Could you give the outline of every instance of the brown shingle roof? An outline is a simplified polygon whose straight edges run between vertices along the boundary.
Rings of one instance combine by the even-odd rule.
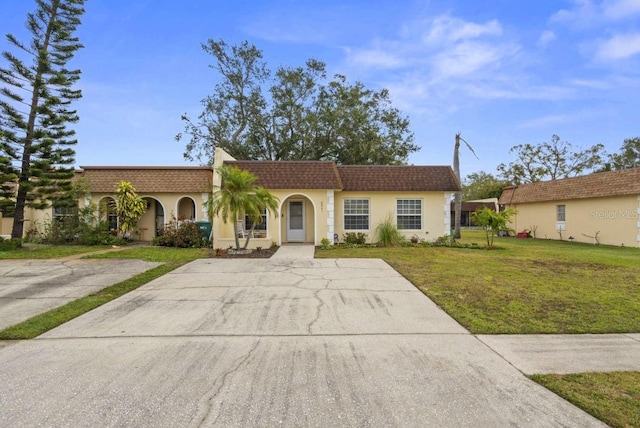
[[[479,208],[483,208],[487,207],[493,210],[496,210],[495,204],[490,202],[478,202],[462,201],[461,206],[461,211],[465,211],[474,212]],[[450,208],[453,213],[454,210],[455,202],[450,202]]]
[[[132,183],[138,193],[200,193],[210,191],[212,179],[212,167],[172,167],[108,166],[91,166],[82,168],[81,176],[87,181],[91,192],[100,193],[115,193],[115,189],[120,181],[127,181]]]
[[[450,166],[341,166],[337,167],[343,182],[345,191],[460,191],[460,186]]]
[[[499,200],[499,204],[509,204],[578,199],[589,198],[618,196],[623,195],[640,194],[640,167],[618,171],[604,172],[577,177],[541,182],[509,187],[505,188]]]
[[[239,168],[250,172],[258,177],[257,184],[268,189],[342,189],[342,183],[334,162],[326,161],[225,161],[224,164],[235,166]]]

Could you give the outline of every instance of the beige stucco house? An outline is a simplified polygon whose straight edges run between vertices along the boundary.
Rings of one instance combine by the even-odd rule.
[[[640,247],[640,168],[598,173],[578,177],[514,186],[505,188],[499,200],[500,206],[515,208],[518,213],[513,219],[512,228],[519,232],[526,229],[534,231],[537,238],[570,240],[589,243],[598,242],[602,244],[621,246]]]
[[[163,227],[167,223],[173,219],[197,221],[206,219],[206,214],[203,208],[211,189],[212,171],[210,167],[152,167],[130,166],[83,166],[76,173],[76,179],[84,179],[90,193],[78,203],[81,208],[92,202],[100,207],[112,229],[116,229],[117,221],[115,210],[115,189],[122,180],[133,183],[137,193],[147,203],[147,209],[131,238],[135,240],[151,241]],[[65,211],[54,208],[44,210],[26,210],[25,234],[32,228],[42,228],[45,223],[57,217],[66,215]]]
[[[335,238],[342,241],[344,233],[357,232],[366,234],[368,242],[375,242],[375,227],[387,218],[392,220],[407,238],[414,236],[431,241],[450,232],[450,204],[452,193],[461,189],[450,166],[342,166],[330,161],[247,161],[237,160],[218,148],[213,167],[182,167],[86,166],[77,171],[77,177],[86,182],[90,193],[78,203],[81,207],[93,203],[100,207],[114,229],[117,223],[114,209],[116,185],[123,180],[133,184],[137,192],[147,203],[147,211],[141,219],[132,239],[150,242],[169,221],[208,221],[205,204],[213,188],[224,186],[216,169],[222,165],[232,165],[249,171],[258,177],[257,184],[263,186],[279,199],[278,213],[264,212],[264,221],[257,226],[250,241],[250,248],[267,247],[273,244],[302,243],[320,245],[324,237],[333,243]],[[214,248],[227,248],[235,244],[233,223],[216,218],[211,221]],[[38,211],[28,211],[25,231],[36,225],[42,225],[47,218],[52,219],[66,213],[53,209]],[[238,218],[238,224],[243,231],[250,231],[251,224],[248,218]]]
[[[249,171],[258,177],[257,184],[266,188],[281,201],[278,213],[265,213],[263,222],[258,233],[250,242],[251,247],[267,247],[273,243],[280,245],[288,243],[308,243],[319,245],[324,237],[333,243],[336,236],[340,241],[346,232],[366,233],[368,242],[375,242],[375,227],[389,217],[407,238],[414,236],[431,241],[450,232],[450,202],[452,193],[461,189],[450,166],[342,166],[330,161],[243,161],[234,159],[218,148],[215,157],[214,169],[222,165],[232,165]],[[233,224],[213,219],[214,248],[225,248],[234,244]],[[214,171],[214,186],[224,185]],[[248,220],[239,219],[245,230],[249,229]]]

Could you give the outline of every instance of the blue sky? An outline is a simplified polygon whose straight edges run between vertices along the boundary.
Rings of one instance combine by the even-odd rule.
[[[454,136],[457,131],[474,147],[480,159],[461,151],[462,175],[481,170],[495,174],[498,163],[511,161],[508,150],[516,144],[549,142],[553,133],[581,148],[602,142],[610,153],[618,151],[624,139],[639,136],[640,86],[640,0],[515,0],[362,1],[244,0],[226,1],[196,0],[89,0],[78,35],[85,46],[69,65],[84,71],[79,85],[84,98],[76,104],[81,120],[77,126],[76,165],[191,165],[183,159],[184,144],[173,139],[183,128],[179,115],[187,113],[194,117],[201,111],[199,101],[212,91],[218,78],[209,66],[213,61],[199,46],[209,38],[235,43],[247,40],[262,49],[269,67],[302,65],[310,57],[325,61],[331,74],[340,73],[373,89],[389,88],[394,105],[410,118],[411,126],[421,150],[409,157],[412,164],[451,164]],[[24,40],[28,35],[24,27],[26,14],[35,8],[34,2],[23,0],[2,0],[1,34],[11,33]],[[4,38],[0,42],[0,51],[10,47]]]

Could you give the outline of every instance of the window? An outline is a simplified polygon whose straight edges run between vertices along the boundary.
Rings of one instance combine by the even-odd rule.
[[[557,205],[556,207],[557,217],[557,221],[560,222],[564,222],[565,220],[566,215],[565,214],[565,205]]]
[[[418,199],[399,199],[397,202],[397,226],[399,230],[420,230],[422,227],[422,200]]]
[[[267,213],[266,209],[262,211],[262,222],[255,225],[255,231],[265,231],[266,233],[267,227]],[[247,230],[247,232],[252,229],[253,223],[249,216],[245,214],[244,226],[246,232]]]
[[[369,230],[369,199],[344,199],[344,230]]]
[[[69,206],[54,206],[53,211],[53,219],[56,221],[63,221],[76,215],[77,211],[77,207]]]

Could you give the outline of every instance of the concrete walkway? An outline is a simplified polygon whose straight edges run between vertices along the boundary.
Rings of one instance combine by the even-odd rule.
[[[201,258],[33,340],[11,344],[0,349],[0,426],[268,426],[436,426],[475,427],[480,426],[583,427],[605,425],[535,383],[493,349],[486,338],[471,335],[381,259],[335,259],[285,258],[241,260]]]
[[[314,259],[315,249],[314,245],[304,244],[282,244],[271,258],[272,259]]]

